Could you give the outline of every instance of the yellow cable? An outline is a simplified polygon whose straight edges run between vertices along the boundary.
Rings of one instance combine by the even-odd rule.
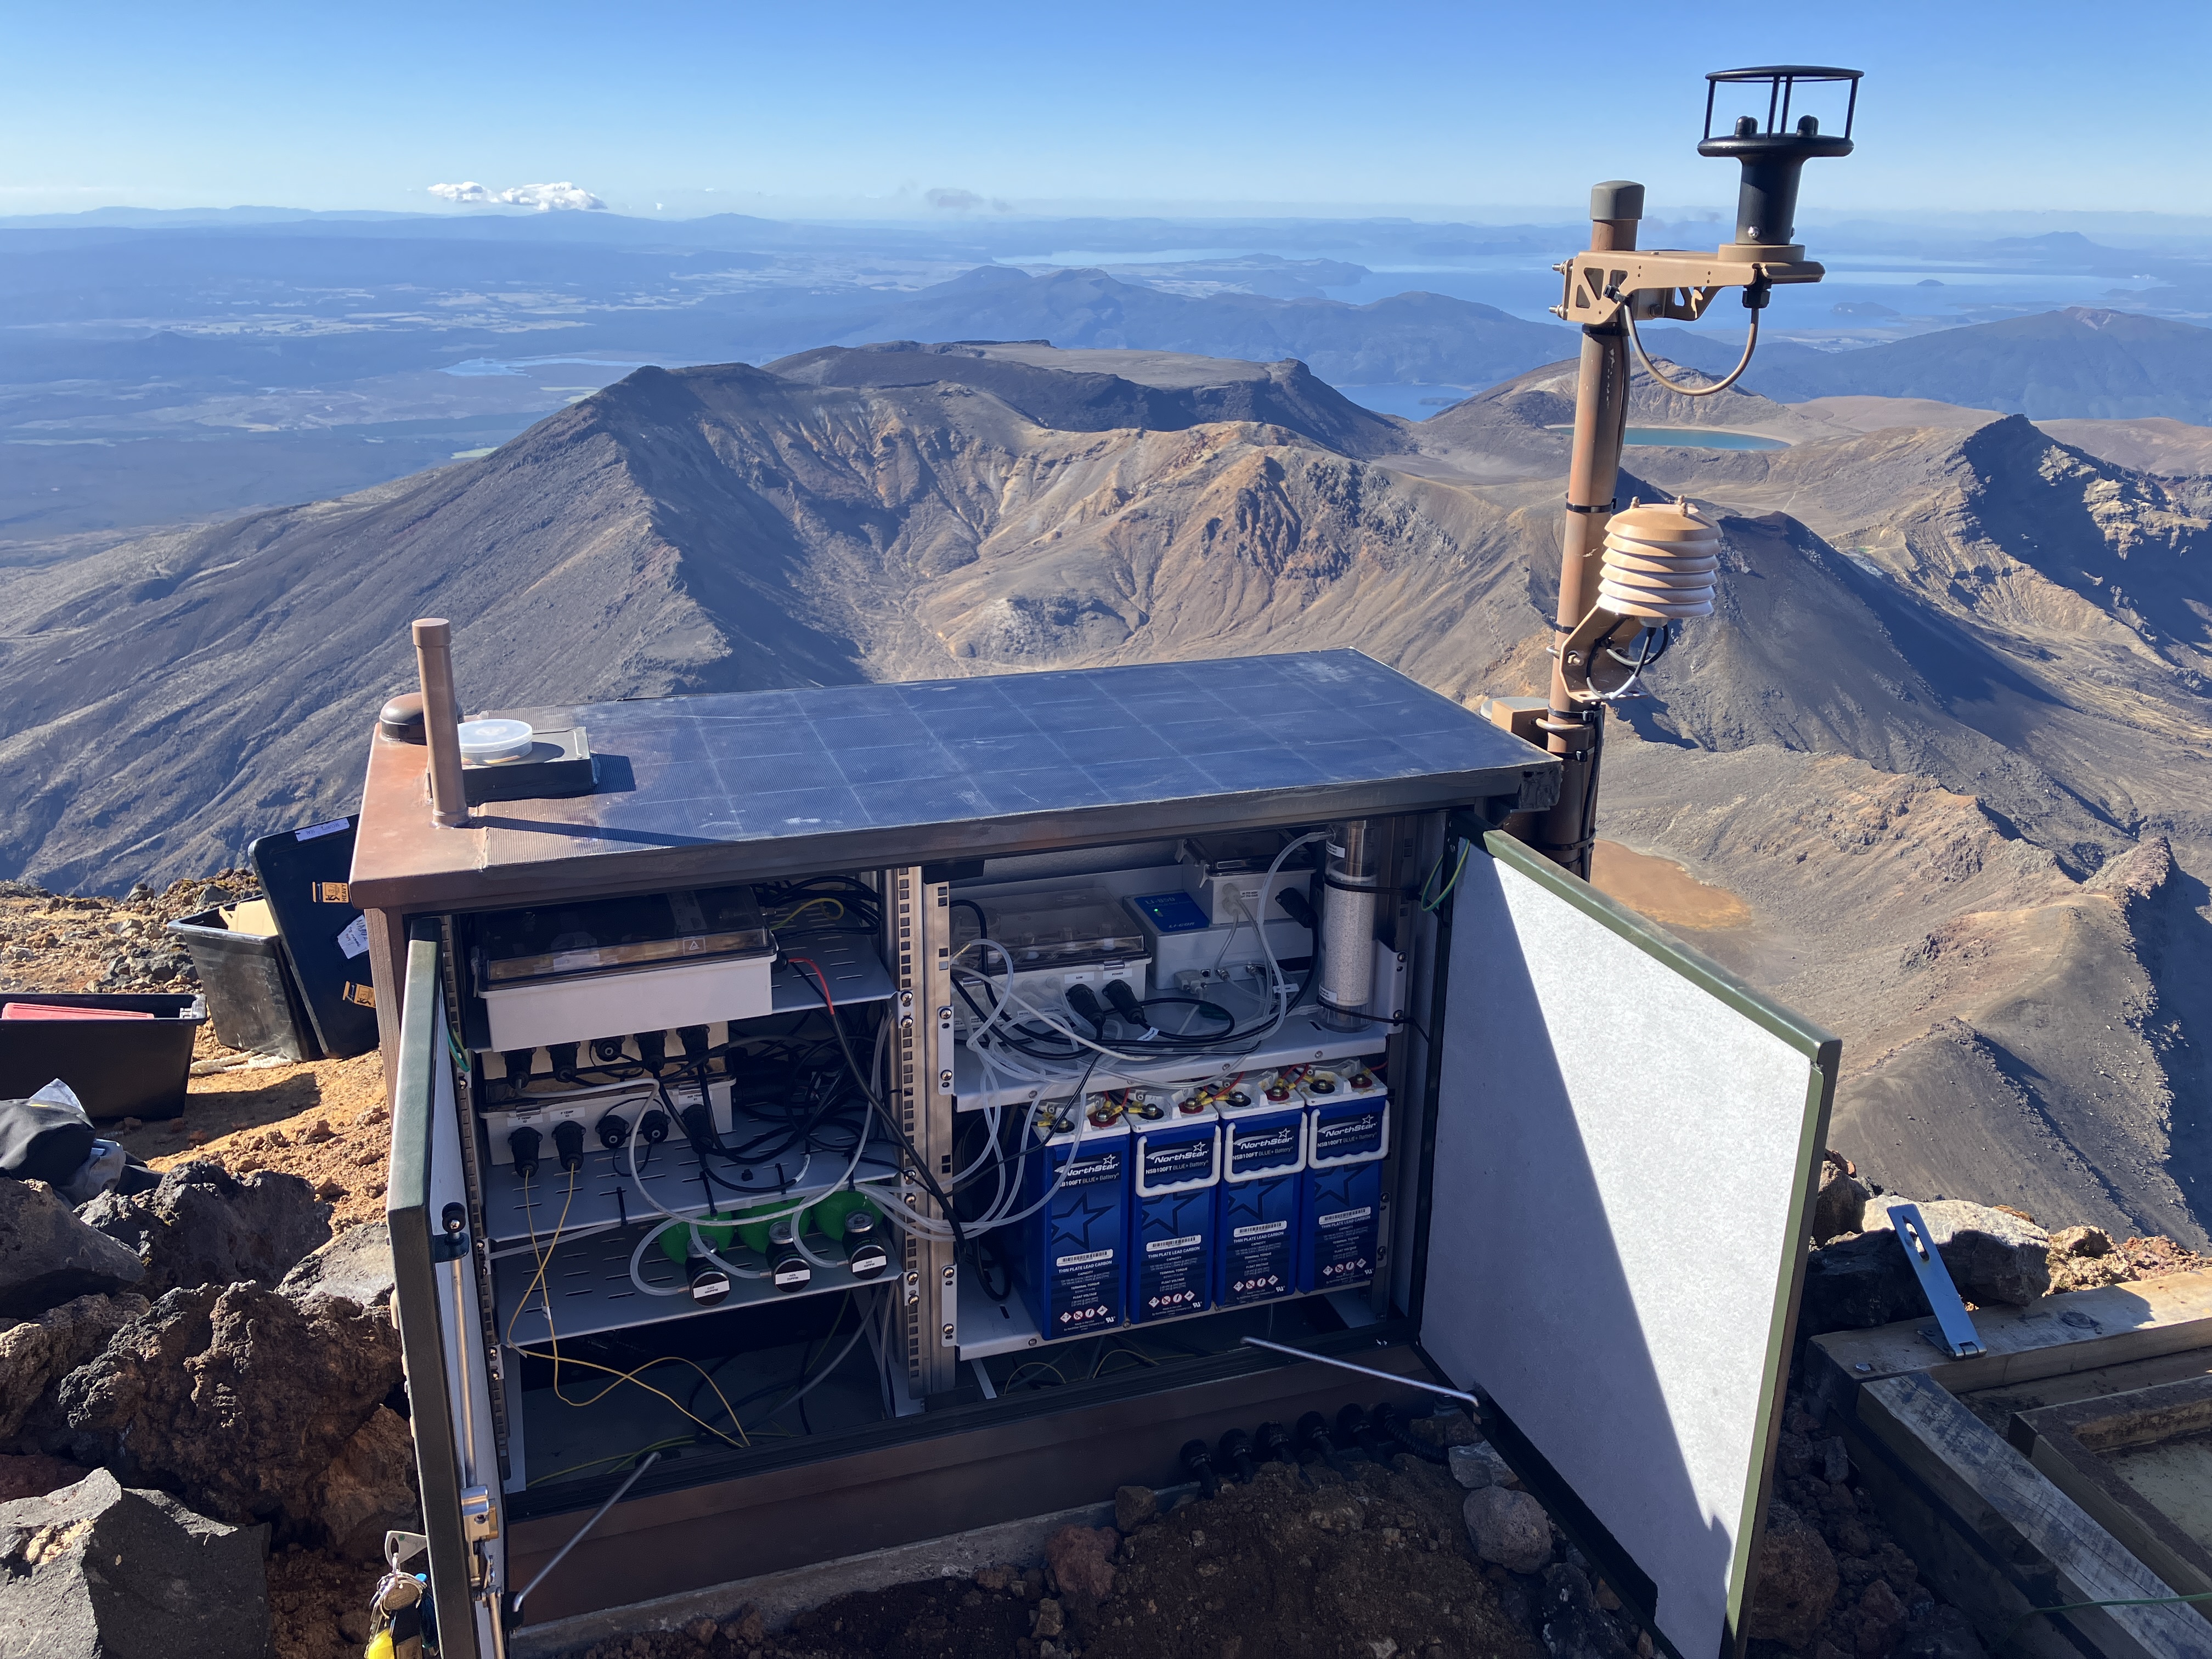
[[[515,1346],[513,1332],[533,1291],[541,1297],[554,1370],[553,1392],[559,1403],[580,1409],[596,1403],[628,1382],[669,1403],[682,1415],[736,1447],[750,1449],[750,1442],[735,1412],[708,1371],[681,1355],[663,1357],[629,1371],[570,1357],[565,1364],[600,1372],[616,1379],[587,1400],[570,1400],[561,1391],[560,1370],[562,1364],[548,1288],[544,1283],[550,1263],[558,1245],[576,1187],[578,1170],[571,1170],[562,1212],[542,1254],[539,1250],[528,1176],[523,1178],[525,1211],[532,1249],[537,1260],[537,1272],[511,1316],[507,1334],[507,1346]],[[673,1397],[642,1380],[641,1373],[663,1363],[681,1363],[698,1372],[721,1402],[738,1435],[736,1439],[696,1414]]]
[[[845,913],[842,903],[831,896],[818,896],[806,901],[771,918],[769,924],[772,928],[788,927],[799,916],[817,907],[828,907],[830,913],[825,920],[833,921],[842,919]]]
[[[618,1464],[632,1461],[654,1451],[696,1444],[695,1437],[684,1436],[662,1440],[629,1452],[577,1465],[536,1477],[527,1483],[531,1486],[545,1484],[611,1463]]]

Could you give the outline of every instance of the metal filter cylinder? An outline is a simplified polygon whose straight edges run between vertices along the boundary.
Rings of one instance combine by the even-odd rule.
[[[1357,1030],[1367,1023],[1366,1007],[1373,994],[1373,938],[1378,893],[1376,880],[1377,861],[1367,820],[1334,823],[1328,830],[1321,920],[1320,1015],[1323,1026],[1338,1030]]]

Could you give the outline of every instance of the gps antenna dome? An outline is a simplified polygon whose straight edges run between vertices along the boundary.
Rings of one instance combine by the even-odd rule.
[[[1847,156],[1853,149],[1851,133],[1861,71],[1832,67],[1778,65],[1710,72],[1704,135],[1698,149],[1701,155],[1736,159],[1741,167],[1735,246],[1721,252],[1741,258],[1777,257],[1775,250],[1793,245],[1796,202],[1803,164],[1811,158]],[[1800,86],[1817,83],[1848,83],[1849,95],[1842,134],[1822,133],[1815,116],[1802,113],[1792,123],[1792,102]],[[1765,114],[1745,113],[1735,118],[1727,132],[1716,137],[1712,127],[1722,87],[1750,88],[1753,103],[1764,88]]]

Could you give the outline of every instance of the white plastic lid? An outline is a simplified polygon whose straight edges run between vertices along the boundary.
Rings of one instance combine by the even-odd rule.
[[[534,742],[534,729],[526,721],[502,719],[462,722],[458,728],[461,754],[465,762],[479,763],[507,760],[528,754]]]

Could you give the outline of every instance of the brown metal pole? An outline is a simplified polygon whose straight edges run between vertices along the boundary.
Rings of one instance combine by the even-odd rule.
[[[1609,324],[1584,327],[1577,389],[1547,717],[1540,723],[1549,752],[1563,761],[1561,793],[1555,807],[1534,817],[1529,839],[1534,848],[1581,878],[1589,874],[1604,720],[1603,705],[1578,703],[1566,690],[1557,650],[1582,618],[1596,592],[1601,550],[1611,512],[1627,413],[1630,363],[1626,319],[1617,315]],[[1612,180],[1593,188],[1591,252],[1633,251],[1644,199],[1641,185]]]
[[[459,714],[453,673],[450,622],[442,618],[424,618],[411,623],[422,693],[434,823],[443,827],[464,827],[469,823],[459,737]]]

